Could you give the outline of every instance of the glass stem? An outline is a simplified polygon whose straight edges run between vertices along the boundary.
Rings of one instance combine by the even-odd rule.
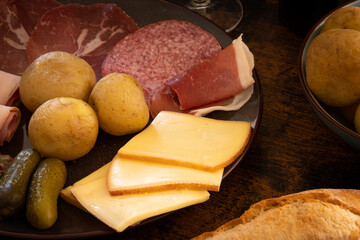
[[[192,6],[197,7],[202,7],[206,6],[210,4],[210,0],[192,0],[191,3]]]

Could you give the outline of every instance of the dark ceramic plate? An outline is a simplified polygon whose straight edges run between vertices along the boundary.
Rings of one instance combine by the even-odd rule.
[[[85,237],[97,236],[114,233],[114,231],[91,215],[79,209],[68,204],[59,197],[58,206],[58,219],[54,226],[47,230],[43,231],[38,231],[31,227],[27,222],[23,212],[15,219],[0,220],[0,235],[15,237],[40,239],[49,238],[55,239]],[[101,2],[114,2],[136,21],[140,27],[155,22],[167,19],[173,19],[186,20],[198,25],[215,36],[223,47],[231,44],[232,40],[225,32],[204,18],[182,7],[164,1],[156,0],[118,0],[106,1],[102,0]],[[85,156],[72,162],[66,162],[68,173],[67,186],[86,176],[111,160],[121,146],[122,146],[134,135],[129,135],[121,137],[115,137],[100,131],[95,147]],[[262,112],[262,95],[260,82],[254,70],[255,81],[254,92],[250,100],[239,111],[223,112],[220,111],[211,113],[207,117],[218,119],[231,120],[245,120],[251,122],[253,129],[250,141],[243,153],[238,159],[229,166],[225,168],[224,178],[232,171],[245,155],[252,143],[259,128]],[[1,154],[9,154],[14,156],[21,150],[31,146],[27,136],[27,124],[31,114],[24,107],[20,106],[23,115],[22,122],[11,143],[0,148]],[[135,227],[140,227],[145,224],[166,216],[166,214],[145,220]],[[76,2],[76,1],[62,1],[64,4]],[[98,1],[86,1],[87,5]],[[77,1],[79,3],[84,3],[84,1]]]
[[[327,17],[333,13],[333,12],[342,7],[352,6],[356,6],[360,7],[360,1],[355,1],[351,3],[337,8],[330,12],[319,21],[310,31],[307,35],[303,42],[302,46],[300,50],[299,59],[299,77],[306,96],[311,105],[314,110],[325,124],[332,130],[341,138],[351,146],[355,149],[360,150],[360,134],[356,133],[355,128],[353,123],[351,123],[344,117],[339,108],[331,107],[326,105],[319,101],[309,88],[308,84],[307,84],[305,68],[306,64],[305,62],[307,51],[311,42],[314,38],[320,34],[323,25]]]

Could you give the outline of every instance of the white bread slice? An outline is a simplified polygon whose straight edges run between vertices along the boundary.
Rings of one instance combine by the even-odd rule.
[[[359,239],[360,235],[360,190],[334,189],[315,189],[276,198],[267,199],[259,202],[251,206],[242,216],[227,223],[212,232],[208,232],[194,238],[194,240],[215,239],[270,239],[285,240],[289,239],[296,240],[319,239]]]
[[[187,114],[174,112],[162,111],[156,117],[149,126],[126,143],[118,152],[119,156],[134,159],[150,161],[154,161],[211,171],[215,171],[225,167],[234,161],[243,151],[249,140],[251,133],[251,127],[249,122],[243,121],[233,121],[217,120],[204,117],[199,117]]]
[[[210,190],[215,191],[219,191],[223,173],[223,168],[214,172],[207,171],[174,165],[160,163],[148,161],[129,159],[116,155],[111,162],[107,175],[107,183],[108,191],[113,195],[120,195],[132,193],[137,193],[153,191],[177,189]]]

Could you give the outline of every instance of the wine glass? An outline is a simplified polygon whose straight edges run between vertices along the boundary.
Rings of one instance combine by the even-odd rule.
[[[200,14],[209,19],[227,32],[232,31],[240,22],[243,16],[243,8],[240,0],[190,0],[185,6],[190,9]]]

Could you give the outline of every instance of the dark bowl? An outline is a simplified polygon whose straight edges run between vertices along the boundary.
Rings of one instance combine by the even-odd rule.
[[[311,42],[315,37],[319,35],[322,27],[327,17],[340,8],[351,6],[360,6],[360,1],[358,0],[345,5],[339,7],[330,12],[321,19],[310,31],[305,38],[301,47],[300,51],[298,64],[299,68],[299,76],[301,84],[305,92],[305,94],[312,107],[317,114],[328,127],[333,131],[342,139],[355,149],[360,150],[360,135],[356,131],[353,123],[351,123],[344,117],[339,108],[331,107],[326,105],[319,101],[309,88],[306,78],[305,66],[306,66],[305,60],[308,48]]]

